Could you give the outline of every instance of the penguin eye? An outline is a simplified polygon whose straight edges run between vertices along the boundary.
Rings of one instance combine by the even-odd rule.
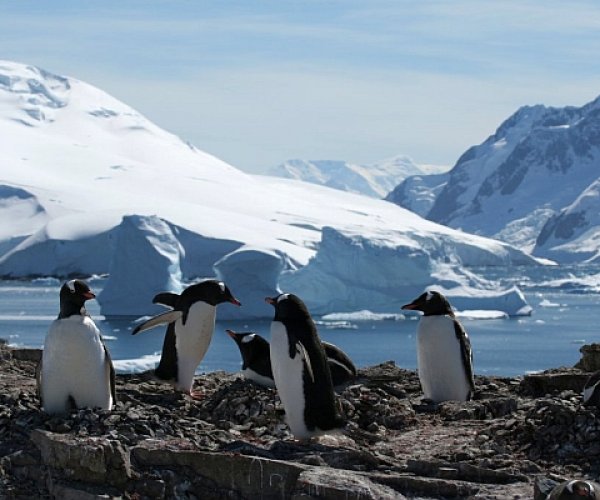
[[[285,300],[289,298],[289,294],[285,293],[287,294],[281,294],[277,299],[277,303],[279,303],[283,300]]]
[[[242,343],[248,343],[255,339],[256,334],[251,334],[244,336],[242,339]]]
[[[69,289],[71,293],[75,293],[75,284],[76,280],[71,280],[67,282],[67,286]]]

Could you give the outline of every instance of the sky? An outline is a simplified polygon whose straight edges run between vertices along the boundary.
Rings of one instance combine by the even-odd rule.
[[[539,104],[551,106],[582,105],[600,96],[600,1],[524,0],[483,1],[479,0],[372,0],[306,1],[104,0],[0,1],[0,58],[39,66],[51,72],[84,80],[130,105],[164,129],[243,170],[258,174],[289,159],[343,160],[366,165],[399,155],[408,155],[418,164],[453,165],[466,148],[480,143],[521,106]]]

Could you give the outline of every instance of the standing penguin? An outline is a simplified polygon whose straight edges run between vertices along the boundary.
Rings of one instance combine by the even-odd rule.
[[[115,402],[115,373],[109,353],[104,344],[100,332],[84,307],[84,302],[95,297],[88,285],[82,280],[72,280],[65,283],[60,289],[60,311],[57,319],[52,323],[45,339],[42,357],[38,371],[38,388],[44,412],[51,414],[65,413],[72,409],[87,407],[110,410]]]
[[[286,414],[287,422],[295,438],[303,440],[341,428],[345,422],[338,410],[329,369],[323,347],[318,336],[316,327],[304,303],[294,294],[281,294],[274,298],[265,298],[266,302],[274,306],[275,312],[271,327],[270,357],[275,384]]]
[[[440,293],[436,291],[428,291],[421,295],[412,302],[403,306],[402,309],[423,311],[424,315],[420,322],[417,333],[417,349],[418,373],[425,398],[437,403],[448,400],[465,401],[470,399],[474,391],[474,382],[471,345],[467,334],[461,324],[456,320],[448,300]]]
[[[186,392],[195,398],[202,397],[202,392],[192,391],[195,372],[207,351],[214,331],[216,316],[216,305],[226,302],[241,305],[223,282],[210,279],[190,286],[183,291],[181,295],[168,292],[158,294],[154,297],[153,302],[173,308],[172,310],[154,317],[133,329],[132,335],[136,334],[162,324],[168,324],[166,335],[164,340],[161,358],[155,374],[159,379],[173,382],[176,389]]]
[[[242,357],[242,367],[241,372],[245,378],[265,387],[275,387],[270,358],[270,347],[269,342],[259,335],[253,332],[235,332],[231,330],[226,330],[227,334],[236,342]],[[350,381],[356,377],[356,368],[351,360],[338,346],[321,340],[323,346],[334,387]]]

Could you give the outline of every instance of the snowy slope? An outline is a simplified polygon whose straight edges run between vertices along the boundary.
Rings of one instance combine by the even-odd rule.
[[[300,294],[314,311],[365,309],[392,311],[430,285],[443,288],[457,301],[468,300],[470,309],[477,309],[477,293],[484,295],[480,304],[488,309],[501,309],[513,314],[524,311],[525,302],[518,289],[503,290],[465,270],[465,266],[535,264],[534,260],[522,252],[493,240],[466,234],[432,223],[391,203],[292,180],[248,175],[162,130],[134,110],[89,84],[16,63],[0,61],[0,135],[5,137],[0,178],[0,276],[17,277],[36,275],[64,276],[109,273],[109,279],[99,299],[104,314],[137,315],[155,312],[150,300],[157,291],[179,291],[187,282],[214,275],[225,280],[244,305],[240,309],[222,306],[219,317],[259,317],[273,314],[262,299],[280,289]]]
[[[600,262],[600,180],[595,181],[570,205],[549,219],[538,236],[534,250],[536,254],[564,262]]]
[[[582,107],[551,108],[539,105],[523,107],[501,125],[496,132],[480,145],[471,148],[463,154],[449,174],[447,180],[436,178],[422,180],[410,178],[397,188],[389,199],[407,208],[413,208],[431,220],[470,232],[497,238],[531,251],[546,222],[575,202],[599,177],[600,151],[600,98]],[[568,256],[566,251],[552,252],[548,245],[566,243],[566,241],[549,240],[544,236],[535,249],[541,255],[561,256],[567,260],[575,260],[589,254],[589,250]],[[431,204],[428,212],[423,200]],[[599,245],[591,243],[597,250]]]
[[[398,156],[368,165],[359,165],[343,161],[325,160],[310,161],[297,159],[288,161],[270,170],[269,175],[292,179],[300,180],[337,189],[378,198],[382,198],[407,177],[433,171],[445,167],[427,166],[422,169],[418,166],[407,156]]]

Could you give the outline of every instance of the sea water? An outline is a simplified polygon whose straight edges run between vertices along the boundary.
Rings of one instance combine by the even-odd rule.
[[[580,357],[579,349],[583,343],[600,342],[600,295],[596,293],[574,293],[572,287],[566,290],[532,283],[529,278],[520,274],[504,280],[505,284],[517,281],[525,288],[525,296],[534,310],[531,316],[499,319],[461,319],[472,341],[475,374],[510,376],[561,366],[572,366]],[[419,316],[408,316],[401,320],[401,311],[389,311],[398,314],[372,317],[362,320],[355,314],[329,321],[316,318],[320,337],[339,346],[352,358],[359,368],[392,360],[400,367],[416,369],[416,332]],[[50,323],[55,319],[58,312],[58,294],[61,283],[54,279],[27,281],[0,281],[0,337],[17,346],[41,347]],[[164,338],[165,326],[160,326],[132,337],[131,332],[138,322],[137,318],[103,318],[95,301],[89,301],[86,306],[102,333],[118,371],[134,371],[153,368],[157,362]],[[270,319],[258,321],[218,321],[209,350],[199,368],[198,373],[219,370],[235,372],[240,369],[241,359],[238,348],[225,332],[226,328],[236,331],[254,331],[269,339]],[[97,294],[104,283],[91,281],[92,288]],[[407,303],[414,297],[406,297]]]

